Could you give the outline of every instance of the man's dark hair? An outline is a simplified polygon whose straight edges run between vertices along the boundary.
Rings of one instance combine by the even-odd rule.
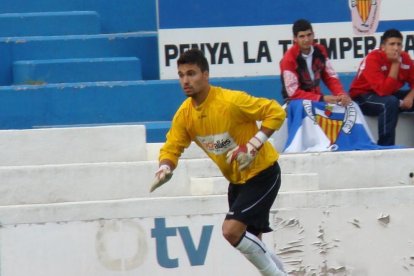
[[[202,72],[209,71],[209,65],[207,60],[204,55],[204,54],[201,50],[194,48],[192,48],[182,53],[177,61],[177,66],[185,64],[195,64],[200,68]]]
[[[304,19],[300,19],[296,21],[295,21],[292,28],[293,34],[295,36],[297,36],[299,32],[304,31],[310,30],[313,31],[312,25],[311,24],[308,20]]]
[[[395,29],[389,29],[385,31],[381,37],[380,43],[383,44],[385,43],[387,39],[392,38],[400,38],[402,41],[403,37],[403,36],[399,30]]]

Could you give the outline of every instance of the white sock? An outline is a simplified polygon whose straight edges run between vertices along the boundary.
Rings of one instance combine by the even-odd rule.
[[[279,269],[280,270],[285,273],[287,272],[284,269],[284,268],[283,264],[279,258],[275,253],[271,251],[266,247],[267,253],[270,255],[272,260],[276,265]]]
[[[285,276],[286,274],[285,272],[281,271],[271,257],[262,241],[252,234],[248,232],[246,232],[242,239],[236,247],[251,263],[255,265],[263,276]]]

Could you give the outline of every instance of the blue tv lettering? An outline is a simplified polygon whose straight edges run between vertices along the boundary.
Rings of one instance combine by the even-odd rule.
[[[178,258],[170,258],[169,256],[167,240],[168,237],[175,237],[177,234],[177,228],[189,260],[192,266],[204,265],[210,241],[213,228],[213,225],[207,225],[203,226],[198,246],[194,243],[189,227],[166,227],[165,218],[154,218],[154,227],[151,231],[151,237],[155,238],[156,244],[156,250],[157,260],[160,266],[167,268],[175,268],[179,266],[179,262]]]
[[[213,228],[212,224],[207,226],[203,226],[202,231],[200,238],[198,249],[196,249],[190,232],[188,227],[178,227],[179,232],[186,250],[190,263],[193,266],[200,265],[204,265],[206,257]]]
[[[155,238],[156,242],[156,248],[157,260],[160,266],[167,268],[174,268],[178,267],[178,258],[170,259],[168,255],[167,236],[176,236],[176,228],[172,227],[167,228],[165,222],[165,218],[155,218],[154,227],[151,231],[151,237]]]

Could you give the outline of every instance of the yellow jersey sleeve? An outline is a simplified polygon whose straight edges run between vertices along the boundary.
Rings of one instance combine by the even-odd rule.
[[[167,140],[160,152],[159,160],[168,159],[176,165],[184,149],[190,145],[191,141],[195,141],[217,165],[223,174],[231,183],[242,184],[274,163],[278,158],[279,154],[269,142],[265,143],[248,169],[239,172],[236,162],[227,165],[226,154],[230,149],[248,142],[258,131],[258,120],[266,128],[276,130],[280,128],[286,116],[284,109],[274,100],[255,97],[241,91],[237,91],[211,86],[207,98],[201,105],[194,107],[188,98],[177,111],[173,119],[171,128],[167,135]]]
[[[174,165],[177,166],[178,160],[185,148],[189,146],[191,142],[191,138],[188,133],[186,127],[186,119],[185,110],[186,101],[177,111],[173,118],[171,127],[166,136],[166,141],[160,151],[159,160],[167,159],[173,162]]]

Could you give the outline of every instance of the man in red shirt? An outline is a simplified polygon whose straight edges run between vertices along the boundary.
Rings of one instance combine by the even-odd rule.
[[[280,63],[281,76],[283,89],[282,94],[286,101],[298,99],[304,100],[321,101],[329,103],[341,104],[345,106],[351,102],[351,98],[346,93],[328,57],[326,49],[323,45],[314,42],[314,34],[312,26],[310,22],[304,19],[299,19],[294,23],[292,28],[294,39],[294,44],[284,55]],[[320,85],[322,80],[333,95],[323,95]]]
[[[405,111],[414,112],[414,65],[412,60],[408,53],[402,50],[403,37],[400,31],[393,29],[389,29],[382,34],[380,48],[370,52],[361,63],[357,75],[351,84],[350,93],[352,99],[358,103],[363,113],[370,116],[378,116],[378,128],[379,133],[378,145],[395,145],[395,131],[398,119],[399,112]],[[399,90],[406,84],[408,84],[410,90]]]

